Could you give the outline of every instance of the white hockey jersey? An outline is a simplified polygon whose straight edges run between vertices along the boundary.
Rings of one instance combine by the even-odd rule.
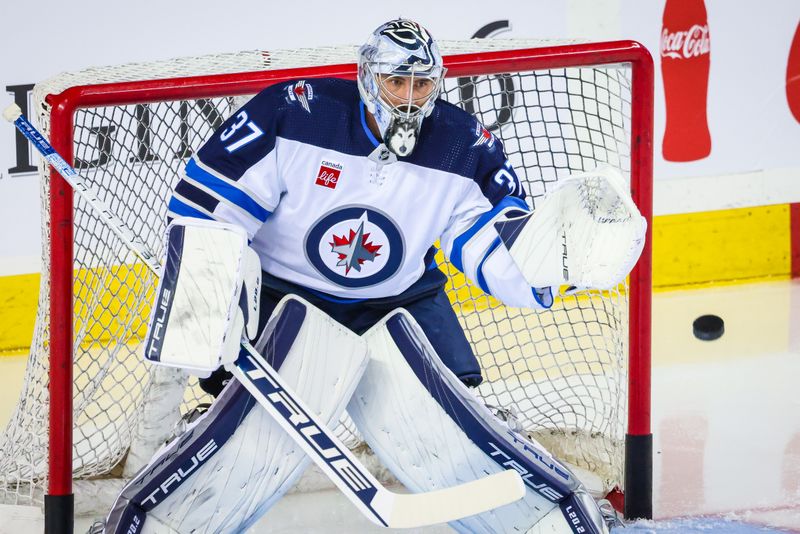
[[[169,201],[169,216],[201,217],[239,224],[247,231],[267,273],[314,290],[345,298],[376,298],[397,295],[414,283],[429,268],[435,268],[433,243],[439,238],[448,259],[489,293],[492,287],[480,269],[487,256],[500,242],[490,238],[475,251],[464,253],[464,246],[502,211],[528,209],[523,189],[498,140],[470,115],[445,101],[438,101],[431,116],[424,120],[416,149],[409,157],[395,157],[370,133],[355,82],[335,78],[286,82],[265,89],[229,118],[186,165],[185,173]]]

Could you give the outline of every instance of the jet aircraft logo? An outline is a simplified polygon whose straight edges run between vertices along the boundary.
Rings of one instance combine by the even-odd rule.
[[[330,243],[332,252],[338,255],[339,260],[336,265],[345,267],[345,275],[349,275],[351,268],[360,273],[362,264],[367,261],[373,262],[376,257],[380,255],[378,251],[383,245],[376,245],[368,241],[370,234],[364,232],[364,224],[366,217],[363,217],[356,231],[350,229],[349,236],[333,236],[333,242]]]
[[[477,137],[476,141],[471,145],[474,147],[480,146],[485,144],[491,150],[495,143],[495,136],[488,130],[480,124],[478,124],[475,129],[475,134]]]
[[[311,113],[309,102],[313,100],[314,97],[312,85],[304,80],[300,80],[293,85],[289,84],[286,88],[289,100],[293,102],[297,102],[309,113]]]
[[[367,288],[384,282],[398,274],[405,254],[405,241],[396,222],[387,214],[374,208],[360,205],[348,205],[335,208],[321,216],[311,227],[304,238],[304,247],[307,261],[325,280],[340,287],[355,288]]]

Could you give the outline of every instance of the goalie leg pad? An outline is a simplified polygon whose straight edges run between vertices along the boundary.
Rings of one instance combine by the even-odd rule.
[[[241,532],[258,520],[294,483],[311,461],[238,381],[231,381],[203,416],[190,426],[184,434],[164,448],[123,490],[107,520],[106,532],[127,532],[128,527],[138,522],[147,525],[144,514],[179,532]],[[290,295],[280,302],[256,347],[317,413],[329,424],[337,422],[366,366],[366,346],[363,340],[309,304]]]
[[[494,416],[442,363],[428,342],[419,326],[405,310],[398,310],[365,334],[370,352],[370,363],[348,406],[348,412],[367,442],[381,461],[411,491],[428,491],[467,481],[508,468],[517,469],[526,484],[526,495],[520,501],[451,524],[457,531],[475,533],[526,532],[566,501],[581,487],[571,472],[536,443],[511,430]],[[575,528],[562,513],[558,532],[580,532],[579,526],[587,533],[604,532],[604,525],[586,521],[586,513],[579,517]]]

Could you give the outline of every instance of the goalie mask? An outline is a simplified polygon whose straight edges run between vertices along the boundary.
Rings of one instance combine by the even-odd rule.
[[[383,141],[390,150],[400,156],[410,156],[416,144],[423,119],[429,115],[440,92],[445,71],[438,47],[430,34],[421,25],[409,20],[399,19],[385,23],[374,31],[366,43],[359,49],[358,70],[358,87],[366,109],[375,117]]]

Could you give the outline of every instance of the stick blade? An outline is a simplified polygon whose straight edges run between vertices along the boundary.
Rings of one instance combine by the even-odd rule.
[[[382,506],[389,508],[383,516],[388,518],[388,528],[412,528],[445,523],[487,511],[517,501],[525,495],[525,485],[517,471],[510,469],[469,482],[440,490],[416,494],[400,494],[384,495],[393,501]],[[374,509],[382,507],[378,501],[384,496],[379,493],[373,502]]]

